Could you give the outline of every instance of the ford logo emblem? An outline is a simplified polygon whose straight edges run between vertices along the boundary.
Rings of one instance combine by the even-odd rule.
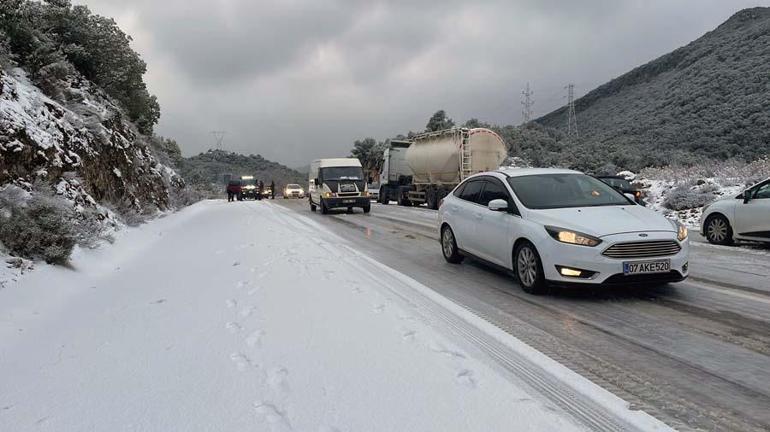
[[[639,237],[644,237],[644,238],[648,237],[648,234],[644,233],[640,234],[639,233]]]

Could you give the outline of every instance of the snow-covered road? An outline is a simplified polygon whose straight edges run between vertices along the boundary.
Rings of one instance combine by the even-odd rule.
[[[425,209],[375,205],[370,214],[337,212],[327,215],[311,214],[306,202],[279,200],[280,204],[331,230],[379,262],[394,268],[468,309],[507,332],[680,430],[721,430],[766,431],[770,426],[770,369],[770,278],[761,274],[769,271],[766,250],[716,247],[701,243],[693,245],[691,256],[691,277],[688,281],[657,288],[637,289],[559,289],[546,296],[532,296],[523,292],[511,276],[469,259],[459,266],[447,265],[441,255],[435,221],[436,212]]]
[[[230,203],[210,200],[123,234],[115,245],[95,251],[79,251],[70,269],[43,266],[0,292],[0,431],[430,431],[558,431],[632,428],[664,430],[665,426],[642,412],[627,410],[620,400],[397,271],[377,263],[313,220],[271,203]]]

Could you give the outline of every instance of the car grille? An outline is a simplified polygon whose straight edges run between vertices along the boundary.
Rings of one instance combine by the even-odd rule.
[[[652,241],[636,242],[620,243],[613,245],[605,250],[602,255],[612,258],[644,258],[666,256],[675,255],[680,252],[681,246],[676,241],[670,240]]]

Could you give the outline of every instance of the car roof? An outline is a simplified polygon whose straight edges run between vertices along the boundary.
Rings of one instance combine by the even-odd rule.
[[[583,174],[582,172],[573,170],[557,168],[523,168],[503,167],[497,171],[509,177],[515,177],[536,175],[557,174]]]

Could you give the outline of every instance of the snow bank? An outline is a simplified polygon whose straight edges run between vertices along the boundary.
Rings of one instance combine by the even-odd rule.
[[[268,202],[234,203],[207,201],[138,228],[126,230],[115,246],[101,251],[81,250],[75,255],[72,269],[46,266],[0,291],[0,364],[5,376],[0,397],[0,430],[78,431],[83,430],[167,430],[482,431],[501,430],[556,431],[589,430],[561,406],[520,380],[500,372],[473,344],[435,323],[434,313],[457,316],[494,336],[556,378],[567,381],[584,399],[598,402],[630,424],[658,430],[666,427],[628,409],[624,403],[512,338],[484,324],[444,298],[391,269],[378,265],[314,222]]]

